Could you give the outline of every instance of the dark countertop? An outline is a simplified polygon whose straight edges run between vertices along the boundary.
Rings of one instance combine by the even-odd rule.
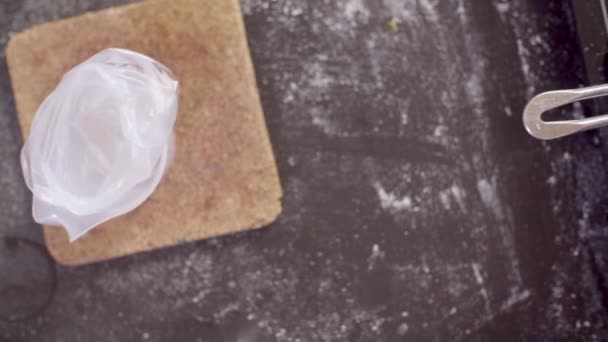
[[[0,235],[7,237],[0,244],[0,315],[32,315],[15,321],[0,321],[0,341],[446,341],[607,340],[608,229],[605,129],[550,142],[540,142],[525,135],[520,116],[527,99],[539,91],[578,86],[585,80],[571,9],[567,2],[538,0],[375,1],[351,0],[328,2],[241,0],[262,99],[284,189],[284,211],[277,222],[263,230],[188,244],[82,267],[56,266],[56,280],[40,251],[23,239],[41,242],[41,231],[30,219],[30,196],[23,183],[18,158],[21,141],[4,57],[0,66]],[[0,1],[0,57],[11,33],[35,24],[117,4],[125,1],[46,0]],[[13,282],[28,284],[12,294],[1,290]],[[36,312],[48,292],[54,296],[43,312]]]

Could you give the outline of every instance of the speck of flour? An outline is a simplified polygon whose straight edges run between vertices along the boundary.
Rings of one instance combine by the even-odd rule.
[[[344,12],[349,21],[354,22],[360,20],[364,22],[368,21],[370,14],[368,9],[366,6],[365,1],[361,0],[351,0],[344,3]]]
[[[408,324],[407,323],[403,323],[398,326],[397,331],[398,335],[402,336],[406,334],[408,332],[409,328]]]
[[[373,184],[380,202],[380,206],[384,209],[397,212],[406,210],[411,209],[413,205],[412,200],[409,196],[399,196],[384,189],[380,183],[377,182]]]

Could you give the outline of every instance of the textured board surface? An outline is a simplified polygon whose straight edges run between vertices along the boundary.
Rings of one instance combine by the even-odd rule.
[[[130,213],[101,225],[71,245],[63,229],[44,227],[45,240],[52,255],[60,262],[67,264],[83,264],[175,244],[263,226],[273,221],[281,211],[281,189],[260,103],[238,2],[221,0],[200,1],[192,0],[142,2],[38,26],[13,36],[7,48],[7,58],[23,135],[25,139],[38,106],[57,84],[64,73],[96,52],[109,47],[126,48],[149,55],[169,67],[180,81],[180,105],[176,127],[176,154],[168,172],[155,192],[142,206]]]

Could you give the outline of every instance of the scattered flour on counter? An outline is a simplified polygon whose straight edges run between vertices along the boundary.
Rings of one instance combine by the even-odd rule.
[[[466,90],[467,94],[472,101],[474,105],[480,105],[485,98],[484,93],[482,82],[482,76],[479,72],[474,72],[466,82]]]
[[[510,10],[510,4],[506,2],[497,2],[499,3],[495,3],[495,7],[500,15],[503,15]]]
[[[401,112],[400,115],[401,120],[401,124],[405,126],[406,125],[408,124],[409,118],[407,113],[405,112]]]
[[[477,283],[481,285],[485,282],[481,273],[481,265],[477,263],[472,263],[471,266],[472,269]]]
[[[520,57],[521,70],[524,77],[526,81],[527,86],[526,90],[526,94],[528,98],[532,98],[535,92],[535,88],[534,86],[535,82],[531,73],[529,61],[530,57],[530,53],[527,47],[523,43],[522,39],[518,38],[516,42],[517,42],[517,47],[518,53]]]
[[[450,189],[453,196],[458,204],[460,208],[463,212],[466,212],[466,208],[464,198],[465,198],[465,194],[464,190],[460,187],[456,185],[452,185]]]
[[[464,199],[465,195],[463,189],[456,185],[452,185],[452,186],[443,190],[439,191],[439,198],[442,205],[445,210],[450,210],[452,207],[452,199],[456,203],[457,207],[463,212],[466,212],[466,208],[465,206]]]
[[[400,0],[383,0],[383,7],[387,9],[389,13],[392,17],[400,19],[407,22],[414,22],[418,20],[418,17],[413,9],[406,8],[404,2]]]
[[[313,125],[317,126],[324,133],[329,136],[335,136],[340,135],[339,121],[332,117],[332,113],[323,102],[327,98],[330,89],[341,81],[337,75],[331,74],[327,66],[327,55],[322,54],[318,54],[313,57],[311,61],[306,62],[305,75],[299,84],[292,82],[287,90],[286,98],[295,98],[299,103],[303,101],[310,104],[309,114]]]
[[[196,303],[201,302],[204,298],[205,300],[206,296],[211,292],[208,290],[204,290],[206,289],[202,290],[197,294],[193,297],[192,297],[191,301],[192,303]]]
[[[531,36],[529,40],[531,46],[536,47],[541,47],[545,50],[549,52],[552,51],[550,46],[546,39],[544,39],[540,34],[536,34],[532,36]],[[540,62],[539,60],[539,64],[543,66],[544,62],[542,59]]]
[[[378,244],[373,244],[370,255],[368,258],[368,270],[372,270],[377,262],[384,259],[385,255],[385,252],[381,250]]]
[[[314,88],[319,88],[324,89],[326,88],[335,81],[333,77],[329,75],[325,69],[324,64],[321,63],[322,59],[323,58],[317,55],[319,62],[313,62],[308,65],[308,70],[310,74],[309,85]]]
[[[370,13],[363,0],[350,0],[345,3],[344,8],[344,12],[349,20],[352,22],[356,22],[359,19],[366,23],[369,19]]]
[[[491,307],[490,303],[490,299],[488,291],[484,285],[484,280],[483,276],[481,272],[481,264],[473,262],[471,265],[476,282],[482,287],[479,291],[480,294],[484,300],[484,305],[486,313],[490,319],[494,314]]]
[[[230,303],[222,308],[222,309],[214,313],[213,316],[216,321],[220,321],[224,319],[227,315],[233,312],[239,312],[240,308],[240,307],[239,303],[235,302],[236,303]]]
[[[419,0],[415,3],[417,3],[426,19],[434,23],[439,22],[439,15],[436,8],[439,1],[437,0],[433,1],[429,0]]]
[[[530,291],[526,289],[522,291],[518,291],[520,290],[516,288],[511,290],[511,294],[504,303],[502,303],[501,307],[501,311],[507,310],[513,306],[522,302],[529,298],[531,295]]]
[[[449,189],[447,190],[443,190],[439,192],[439,197],[443,207],[444,207],[445,210],[449,210],[451,208],[450,197],[449,199],[450,194]]]
[[[445,125],[437,125],[434,130],[433,135],[436,137],[442,137],[448,131],[448,127]]]
[[[504,216],[503,210],[499,199],[497,195],[497,192],[494,184],[485,179],[480,179],[477,183],[477,189],[480,195],[482,201],[484,205],[494,213],[497,219],[502,220]]]
[[[384,252],[381,251],[378,244],[374,244],[372,247],[372,253],[370,256],[370,258],[375,259],[384,257]]]
[[[410,1],[396,0],[382,0],[383,6],[388,10],[389,14],[406,22],[413,23],[418,22],[422,18],[427,21],[434,23],[439,23],[439,15],[436,6],[438,2],[429,0]]]
[[[310,108],[310,114],[312,118],[312,123],[316,126],[320,128],[325,134],[332,136],[338,134],[337,128],[335,124],[330,120],[329,115],[326,111],[324,111],[317,107]]]
[[[294,16],[299,16],[303,14],[304,13],[304,9],[297,7],[298,8],[294,8],[291,12],[291,15]]]
[[[408,324],[407,323],[403,323],[398,326],[397,331],[398,335],[402,336],[406,334],[408,332],[409,328]]]
[[[377,181],[373,186],[376,190],[382,208],[392,211],[401,211],[411,209],[413,204],[411,199],[408,195],[398,198],[395,194],[387,192]]]

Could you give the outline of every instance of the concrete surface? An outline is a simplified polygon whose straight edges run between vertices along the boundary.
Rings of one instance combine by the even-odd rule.
[[[525,135],[520,114],[526,101],[537,91],[581,85],[584,74],[570,7],[563,1],[411,0],[306,2],[300,1],[242,0],[242,4],[262,98],[284,188],[284,212],[276,223],[260,231],[183,245],[103,263],[74,268],[56,266],[56,272],[30,240],[40,241],[40,229],[29,219],[29,197],[21,179],[18,158],[20,141],[5,62],[0,63],[0,234],[10,237],[0,247],[0,316],[0,340],[15,341],[454,341],[605,340],[608,335],[606,312],[606,221],[605,132],[591,132],[544,144]],[[12,1],[0,2],[0,48],[12,33],[42,22],[116,4],[122,1]],[[46,294],[52,294],[52,301],[45,306]]]

